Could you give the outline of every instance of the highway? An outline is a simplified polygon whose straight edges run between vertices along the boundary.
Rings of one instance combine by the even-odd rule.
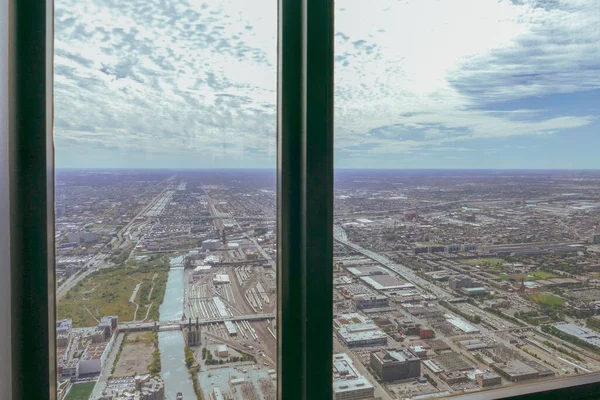
[[[364,248],[348,240],[344,230],[340,226],[336,225],[334,227],[334,239],[338,242],[371,259],[379,263],[392,272],[398,274],[408,281],[416,285],[426,289],[440,299],[449,299],[454,297],[449,293],[437,286],[416,275],[411,269],[403,265],[395,263],[393,261],[386,257],[370,250]]]

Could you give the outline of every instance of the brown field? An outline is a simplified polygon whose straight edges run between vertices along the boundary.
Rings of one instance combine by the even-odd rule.
[[[122,377],[149,373],[148,367],[153,361],[152,356],[154,348],[152,332],[134,332],[128,334],[125,340],[112,377]]]

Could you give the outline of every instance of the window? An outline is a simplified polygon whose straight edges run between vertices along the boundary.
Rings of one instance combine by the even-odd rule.
[[[277,382],[276,175],[276,2],[266,1],[147,3],[74,2],[55,0],[54,97],[55,188],[57,397],[126,398],[133,395],[175,399],[214,398],[275,399]]]
[[[480,231],[493,218],[499,222],[494,227],[505,227],[504,224],[514,218],[515,210],[524,213],[516,222],[520,226],[528,223],[539,227],[545,219],[554,218],[568,228],[562,234],[566,237],[578,231],[577,223],[594,223],[594,171],[553,173],[551,179],[538,172],[533,174],[522,172],[518,176],[496,173],[490,183],[489,173],[416,171],[409,173],[380,168],[394,166],[399,153],[408,166],[419,166],[413,162],[458,162],[460,160],[444,159],[444,149],[429,150],[441,155],[435,158],[421,151],[432,143],[422,146],[419,142],[439,140],[440,135],[462,135],[481,132],[483,127],[457,125],[467,114],[469,122],[482,112],[496,122],[508,119],[520,127],[531,124],[531,118],[538,116],[519,112],[511,119],[509,117],[515,110],[523,110],[517,100],[505,105],[507,108],[491,109],[487,99],[450,110],[453,112],[439,113],[457,105],[456,101],[468,99],[482,94],[477,89],[466,84],[484,82],[496,91],[490,91],[497,98],[517,91],[498,91],[498,87],[492,85],[495,81],[479,74],[496,70],[481,68],[482,58],[470,59],[465,73],[450,82],[464,97],[444,97],[440,100],[436,91],[447,82],[447,76],[443,74],[436,80],[408,80],[408,82],[420,82],[403,91],[387,91],[378,89],[373,96],[372,83],[381,83],[377,75],[382,68],[390,77],[398,72],[415,79],[436,71],[438,58],[433,58],[431,65],[408,58],[403,66],[386,62],[369,41],[386,32],[374,33],[391,15],[400,16],[392,22],[403,20],[407,23],[416,21],[428,12],[436,11],[437,3],[412,15],[402,7],[410,7],[410,3],[390,3],[390,10],[378,12],[376,7],[357,9],[355,4],[338,2],[335,21],[342,29],[333,27],[333,2],[308,0],[279,2],[279,14],[278,13],[277,152],[270,153],[274,162],[277,155],[277,318],[276,326],[263,324],[263,327],[275,327],[277,336],[277,393],[280,399],[320,399],[336,396],[338,399],[371,396],[390,396],[390,393],[415,393],[424,388],[432,388],[432,394],[447,394],[455,398],[495,398],[544,391],[542,396],[565,397],[568,394],[571,398],[598,398],[597,373],[580,373],[579,369],[562,378],[511,384],[509,389],[506,380],[499,372],[503,390],[474,391],[472,394],[462,392],[460,384],[464,389],[476,389],[469,376],[474,375],[475,381],[487,378],[481,373],[472,374],[473,370],[464,368],[465,364],[480,362],[470,352],[478,349],[467,349],[465,346],[490,346],[478,351],[494,361],[507,353],[497,354],[498,344],[489,343],[489,339],[504,333],[518,336],[516,327],[509,332],[503,332],[495,325],[498,323],[509,326],[513,318],[524,326],[518,325],[536,336],[546,335],[545,340],[557,349],[533,338],[541,346],[524,339],[532,340],[530,336],[520,338],[524,343],[519,349],[509,341],[505,347],[511,355],[516,355],[516,368],[531,368],[540,374],[535,365],[542,365],[537,358],[525,350],[542,356],[538,349],[547,348],[556,357],[550,363],[565,360],[581,365],[572,355],[561,352],[571,350],[572,354],[593,365],[593,349],[552,330],[560,330],[553,321],[549,333],[531,326],[530,318],[570,318],[577,322],[580,318],[559,310],[551,304],[547,311],[542,304],[534,305],[538,314],[503,315],[491,304],[482,302],[498,300],[497,298],[477,297],[486,294],[467,282],[475,273],[495,274],[500,258],[515,258],[501,261],[500,268],[518,268],[518,264],[529,267],[529,263],[517,259],[523,255],[514,251],[507,255],[476,254],[481,248],[478,243],[486,237]],[[8,162],[0,165],[10,174],[7,191],[0,193],[4,204],[8,200],[10,220],[0,219],[2,245],[10,243],[9,253],[11,306],[13,310],[8,326],[11,332],[11,358],[0,359],[3,366],[11,367],[12,398],[54,398],[63,386],[56,388],[56,342],[62,339],[57,333],[73,329],[67,321],[59,323],[55,317],[55,268],[46,268],[54,263],[55,241],[54,237],[54,204],[58,204],[57,215],[69,208],[68,196],[81,189],[71,183],[82,178],[70,172],[55,179],[63,184],[54,192],[54,154],[52,145],[52,63],[54,52],[52,45],[51,3],[9,1],[8,35],[0,37],[10,50],[8,61],[9,101],[1,103],[9,115],[9,148],[6,151]],[[184,225],[183,211],[171,212],[170,205],[194,213],[196,203],[187,200],[194,195],[196,188],[210,192],[204,195],[212,220],[229,219],[215,214],[229,212],[230,202],[238,185],[231,183],[225,188],[207,181],[199,184],[192,178],[194,171],[178,170],[175,178],[155,170],[140,180],[140,171],[135,171],[128,176],[128,185],[121,185],[123,191],[139,189],[145,181],[154,181],[157,184],[139,196],[139,202],[150,206],[138,222],[142,225],[149,220],[175,220],[177,225]],[[506,281],[518,289],[508,297],[509,302],[551,302],[558,306],[570,306],[567,303],[557,304],[556,298],[569,298],[587,288],[583,286],[594,283],[584,282],[578,287],[567,287],[562,293],[532,293],[529,282],[562,279],[568,285],[570,277],[534,276],[539,272],[556,273],[539,268],[516,273],[523,276],[511,283],[513,271],[498,271],[499,284]],[[390,129],[378,130],[380,121],[388,123],[385,96],[404,96],[411,93],[408,89],[434,92],[433,98],[439,100],[435,105],[439,107],[420,114],[418,108],[395,116],[402,120],[395,122],[391,117]],[[588,124],[579,127],[568,125],[581,118],[589,117],[591,110],[578,103],[578,109],[560,108],[564,114],[547,117],[555,123],[565,123],[559,127],[553,126],[546,136],[531,136],[529,132],[518,131],[521,138],[550,140],[563,134],[562,129],[571,129],[579,139],[587,138],[593,144],[593,138],[585,135],[583,129],[594,127],[595,119],[589,118]],[[534,21],[536,28],[553,27],[551,17],[560,16],[559,21],[570,20],[565,17],[590,3],[536,3],[530,13],[520,15],[515,19],[520,23]],[[560,42],[575,41],[575,47],[587,56],[579,58],[579,70],[570,65],[565,70],[579,72],[591,64],[591,70],[596,69],[593,44],[595,39],[583,40],[577,30],[586,21],[598,17],[593,8],[573,19],[569,35],[558,35]],[[364,171],[346,170],[338,172],[334,188],[333,180],[333,66],[334,66],[333,39],[350,42],[347,48],[339,47],[335,54],[339,58],[336,67],[349,70],[335,74],[342,79],[337,89],[336,133],[338,134],[336,159],[340,168],[352,166]],[[117,340],[118,335],[114,336],[115,325],[120,321],[110,318],[100,318],[87,340],[77,341],[71,349],[86,355],[96,353],[89,346],[96,340],[100,348],[108,340]],[[115,68],[110,65],[100,67],[98,76],[120,85],[128,81],[120,76],[135,77],[135,68],[120,64]],[[216,291],[216,296],[212,296],[212,312],[220,313],[220,309],[228,307],[222,297],[231,293],[219,285],[226,285],[226,280],[215,273],[215,279],[203,288]],[[187,115],[185,108],[166,114],[165,110],[156,110],[155,103],[164,99],[146,103],[162,119],[154,121],[157,128],[164,127],[165,120],[171,118],[173,122]],[[204,298],[202,291],[203,276],[199,276],[195,286],[192,275],[191,290],[199,290],[200,298],[188,299],[190,312],[205,312]],[[396,318],[386,318],[386,313],[400,304],[400,308],[390,311],[404,315],[413,303],[406,294],[414,295],[415,302],[421,302],[422,309],[417,311],[415,318],[397,321]],[[139,240],[145,232],[140,226],[129,226],[130,235],[118,235],[114,244],[128,248],[127,242]],[[74,126],[79,135],[72,135],[70,143],[60,143],[57,137],[57,156],[62,145],[76,145],[77,139],[98,135],[82,124]],[[404,133],[398,134],[407,123],[411,129],[429,129],[420,125],[440,125],[437,131],[417,132],[421,140],[405,139]],[[524,202],[504,205],[510,212],[495,211],[494,216],[488,210],[501,206],[510,193],[528,194]],[[402,388],[403,383],[392,380],[400,370],[410,376],[419,368],[419,377],[411,388]],[[57,59],[57,72],[73,72],[74,64],[83,62],[85,68],[91,68],[84,60],[71,57],[71,60]],[[170,353],[175,358],[164,363],[161,352],[158,355],[163,368],[172,361],[187,372],[186,351]],[[88,185],[114,185],[115,170],[101,178],[88,174]],[[145,261],[160,261],[161,256],[152,260],[135,260],[126,267],[132,270],[127,279],[154,266],[143,265]],[[562,258],[563,251],[554,247],[550,251],[540,248],[540,253],[526,254],[529,258],[546,257],[549,264],[552,257]],[[160,398],[160,382],[149,378],[138,379],[137,386],[142,386],[145,391],[158,393]],[[523,2],[500,2],[489,7],[504,7],[509,10],[529,10],[533,4]],[[460,280],[448,277],[448,284],[435,278],[437,273],[457,265],[462,269],[456,273]],[[87,397],[91,385],[79,383],[72,386],[69,395]],[[181,322],[160,321],[161,310],[159,309],[160,334],[173,332],[168,328],[181,329]],[[442,311],[438,319],[431,317],[431,329],[417,324],[428,311]],[[440,115],[454,118],[453,128],[460,132],[444,132],[444,125],[434,118]],[[387,51],[397,49],[393,56],[401,55],[402,41],[393,36],[386,42]],[[232,395],[244,398],[244,381],[234,381],[238,377],[226,377],[230,387],[240,385]],[[572,257],[593,257],[592,250],[571,251],[574,244],[565,239],[558,240],[569,245],[566,254],[578,253]],[[129,293],[132,299],[143,299],[144,279],[134,285]],[[89,153],[89,160],[79,156],[79,162],[92,162],[106,156],[111,148],[101,149],[97,153]],[[459,253],[454,240],[456,231],[465,237],[474,237]],[[477,31],[482,38],[488,28],[493,28],[494,18],[484,18]],[[219,343],[211,354],[213,360],[236,346],[231,343],[225,348]],[[91,231],[77,228],[79,243],[95,239]],[[564,158],[575,165],[584,165],[583,151]],[[365,63],[375,62],[375,68],[360,68],[352,64],[352,57],[360,59]],[[235,150],[229,147],[214,150],[209,154],[215,163],[221,154]],[[233,182],[229,175],[232,171],[218,171],[211,178]],[[137,321],[137,314],[134,308],[134,321],[126,327],[130,331],[147,328]],[[195,320],[183,324],[191,333],[188,340],[196,340]],[[63,368],[64,377],[79,377],[77,368]],[[110,254],[115,257],[114,262],[128,263],[130,254]],[[575,79],[577,82],[591,82],[589,95],[596,95],[593,77],[591,79]],[[533,80],[535,83],[539,76],[526,74],[518,76],[519,82]],[[238,253],[228,247],[231,237],[221,238],[221,247],[227,245],[231,257]],[[181,249],[188,256],[179,260],[184,263],[195,261],[194,253]],[[130,344],[145,342],[151,350],[155,344],[141,337],[138,340],[134,337]],[[97,365],[97,357],[84,364],[84,372]],[[111,112],[123,113],[131,110],[131,105],[120,103],[122,107]],[[83,198],[93,214],[93,207],[103,207],[102,200],[95,204]],[[590,35],[597,34],[596,24],[581,30]],[[191,370],[208,358],[204,351],[204,359],[199,362],[189,357]],[[423,235],[424,228],[432,238],[410,239],[409,235]],[[227,331],[226,323],[215,321],[213,328]],[[171,142],[165,152],[180,148],[182,143]],[[494,154],[484,154],[479,160],[492,163]],[[241,208],[253,207],[250,198],[235,207]],[[351,25],[354,19],[355,31],[345,33],[344,23]],[[100,289],[99,285],[85,288],[86,296]],[[454,152],[471,153],[454,147],[454,140],[443,146],[452,147]],[[376,293],[356,293],[351,290],[363,287]],[[84,27],[74,32],[70,39],[74,39],[76,34],[90,34]],[[149,200],[162,187],[163,192],[155,203]],[[66,131],[74,127],[56,120],[58,126]],[[354,8],[353,15],[345,21],[341,14]],[[527,39],[526,44],[539,43],[533,36],[518,37]],[[345,264],[358,260],[358,264],[366,260],[368,264],[354,267]],[[258,288],[248,295],[256,301],[256,290],[260,301],[261,291]],[[90,22],[105,17],[99,12],[93,13]],[[118,291],[105,291],[107,299],[119,295]],[[552,54],[558,53],[559,43],[551,42]],[[406,212],[406,204],[414,202],[415,212]],[[415,46],[413,55],[429,57]],[[454,329],[466,328],[464,335],[453,335]],[[440,260],[449,260],[447,268],[438,268]],[[494,295],[501,290],[490,290],[484,283],[483,290]],[[148,303],[142,304],[149,316],[153,309]],[[386,83],[391,86],[403,83],[397,78]],[[417,66],[408,72],[402,70],[412,62]],[[183,381],[180,392],[189,389],[189,382]],[[334,224],[334,189],[336,190],[336,219]],[[213,390],[209,395],[217,398],[224,393]],[[401,23],[391,25],[394,30],[405,29]],[[566,93],[579,86],[561,86]],[[359,332],[353,344],[345,339]],[[448,14],[451,22],[464,15]],[[143,37],[144,31],[134,32],[134,39]],[[503,56],[507,54],[495,51],[486,56]],[[520,234],[513,229],[507,229],[507,236]],[[434,371],[450,363],[449,371]],[[488,202],[484,210],[482,204],[475,206],[472,203],[478,201]],[[366,154],[369,159],[361,164],[358,158]],[[421,361],[426,357],[435,357],[430,364]],[[212,225],[218,231],[225,227],[216,222]],[[136,162],[147,162],[135,152]],[[214,297],[220,298],[225,306],[220,308]],[[380,22],[371,26],[373,13]],[[57,7],[57,18],[64,18],[66,14],[60,14],[60,7]],[[177,26],[178,20],[167,21],[169,26]],[[543,63],[546,68],[556,67],[556,63]],[[437,243],[450,236],[452,243]],[[493,333],[490,336],[480,335],[483,329]],[[225,331],[220,342],[230,341]],[[154,296],[151,282],[147,298]],[[408,330],[418,328],[419,338]],[[140,146],[148,143],[141,140],[131,145]],[[95,51],[93,44],[81,51]],[[583,245],[593,250],[592,240]],[[90,273],[92,279],[108,271],[98,271],[97,276]],[[535,207],[527,207],[531,199],[535,200]],[[441,202],[429,196],[440,196],[444,198]],[[184,316],[178,309],[174,319]],[[387,349],[381,346],[383,339],[389,344]],[[121,13],[110,20],[116,24]],[[562,75],[553,72],[552,81]],[[360,79],[352,78],[358,69]],[[107,105],[102,99],[89,99]],[[61,108],[60,98],[53,105]],[[424,103],[409,103],[413,108]],[[454,201],[461,205],[455,212]],[[525,157],[511,159],[526,162]],[[593,46],[584,52],[586,43]],[[448,45],[438,52],[452,49]],[[392,339],[399,345],[389,346]],[[512,22],[507,16],[501,22]],[[364,86],[353,86],[359,80]],[[486,377],[497,382],[497,376]],[[584,198],[581,193],[588,193],[590,198]],[[65,23],[75,23],[79,21],[64,20]],[[389,182],[398,183],[389,189]],[[191,238],[197,231],[188,231]],[[198,275],[201,275],[205,268],[198,269]],[[165,293],[174,288],[165,286]],[[481,8],[480,2],[470,4]],[[68,79],[56,84],[68,84]],[[438,389],[448,387],[448,393]],[[256,12],[251,6],[247,13]],[[416,185],[415,180],[427,181]],[[358,276],[348,269],[355,268]],[[244,224],[239,219],[236,222],[242,227]],[[249,271],[237,270],[240,275]],[[189,115],[193,125],[195,116]],[[105,354],[100,355],[101,366]],[[165,156],[156,159],[165,162]],[[460,162],[469,162],[469,156]],[[338,286],[347,286],[346,292]],[[57,110],[65,114],[66,108]],[[519,249],[531,247],[529,243]],[[530,62],[531,57],[521,58]],[[432,347],[441,343],[442,348]],[[445,40],[453,36],[443,35]],[[361,107],[351,108],[363,102]],[[505,274],[508,281],[499,276]],[[446,344],[450,351],[442,349]],[[347,379],[350,373],[355,379]],[[423,114],[430,119],[422,120]],[[180,349],[181,342],[174,344]],[[492,232],[498,236],[499,229]],[[414,2],[419,7],[423,2]],[[220,143],[227,133],[224,131]],[[429,224],[425,218],[433,219]],[[563,63],[568,57],[561,57]],[[538,248],[539,242],[532,242]],[[421,248],[427,247],[427,254]],[[525,279],[531,276],[539,279]],[[65,290],[64,298],[70,291]],[[398,323],[404,324],[399,330]],[[539,84],[531,86],[539,89]],[[554,111],[543,109],[545,113]]]
[[[596,156],[586,147],[597,148],[599,90],[593,76],[600,62],[598,47],[600,14],[596,2],[436,1],[367,2],[338,0],[335,11],[335,159],[334,384],[335,398],[431,398],[483,392],[491,398],[511,396],[526,388],[533,391],[556,388],[556,382],[583,382],[598,372],[599,332],[597,277],[600,173]]]

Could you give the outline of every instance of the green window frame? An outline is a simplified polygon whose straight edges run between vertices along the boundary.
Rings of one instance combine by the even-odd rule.
[[[332,381],[333,221],[333,0],[278,0],[278,208],[278,398],[283,399],[333,399]],[[56,391],[55,351],[54,202],[54,184],[52,122],[53,49],[52,45],[53,9],[52,0],[9,0],[9,57],[7,61],[9,68],[9,166],[10,236],[12,393],[2,398],[23,399],[54,399]],[[600,373],[567,380],[557,380],[539,385],[520,386],[508,393],[514,399],[600,399]],[[481,400],[499,398],[491,391],[451,398]]]

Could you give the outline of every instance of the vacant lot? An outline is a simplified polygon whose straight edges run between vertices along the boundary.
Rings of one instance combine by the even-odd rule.
[[[144,332],[136,332],[128,333],[124,340],[123,345],[114,369],[113,377],[124,377],[139,374],[141,375],[149,373],[148,366],[152,363],[153,359],[152,355],[155,349],[155,345],[153,342],[154,333],[150,331]]]
[[[539,304],[545,304],[551,306],[559,306],[564,304],[567,300],[552,294],[545,293],[538,294],[532,295],[528,298],[532,301]]]
[[[58,318],[72,318],[74,327],[94,326],[100,318],[107,315],[118,315],[120,321],[133,321],[136,310],[136,304],[129,302],[135,287],[141,284],[134,300],[139,306],[135,320],[144,320],[149,306],[148,320],[158,319],[158,307],[162,301],[167,281],[169,265],[165,258],[161,258],[150,261],[119,266],[103,269],[92,274],[69,291],[59,302],[57,306]]]
[[[92,392],[96,382],[88,382],[84,383],[74,384],[73,385],[68,394],[65,400],[88,400]]]

